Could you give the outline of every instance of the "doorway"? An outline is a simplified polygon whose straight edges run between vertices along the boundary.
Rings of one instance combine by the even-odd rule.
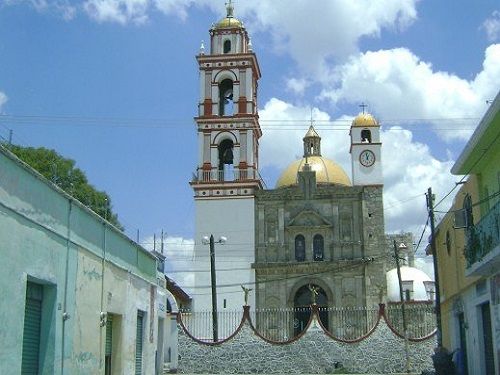
[[[296,336],[302,332],[306,328],[311,316],[312,293],[310,288],[315,288],[317,291],[316,301],[319,311],[319,317],[323,326],[328,330],[328,311],[325,309],[328,305],[328,299],[325,291],[317,285],[313,284],[305,284],[296,293],[294,299],[294,318],[293,322],[294,334]]]

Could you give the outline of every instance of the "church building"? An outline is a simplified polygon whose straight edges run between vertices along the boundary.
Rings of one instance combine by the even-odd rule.
[[[317,291],[317,303],[326,307],[375,307],[386,295],[387,251],[382,196],[383,191],[380,126],[374,117],[364,111],[353,120],[350,130],[352,181],[340,165],[321,154],[321,137],[311,125],[303,139],[303,158],[292,162],[282,173],[274,189],[265,189],[259,173],[259,140],[262,135],[257,108],[257,87],[261,75],[257,58],[244,24],[233,16],[233,6],[230,1],[227,6],[227,16],[210,28],[210,52],[206,53],[203,44],[197,57],[200,77],[200,93],[196,123],[198,138],[198,165],[191,184],[194,194],[196,215],[195,230],[195,291],[193,295],[195,311],[212,309],[210,266],[210,248],[214,249],[217,289],[217,305],[219,309],[241,309],[243,302],[241,284],[251,288],[248,304],[255,308],[300,307],[311,303],[311,286]]]

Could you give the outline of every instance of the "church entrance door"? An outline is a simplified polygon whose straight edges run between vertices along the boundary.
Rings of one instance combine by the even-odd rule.
[[[318,293],[316,297],[316,303],[319,309],[319,316],[323,326],[328,329],[328,313],[326,309],[328,302],[327,296],[324,290],[319,286],[312,284],[306,284],[297,291],[294,298],[294,335],[296,336],[304,330],[311,316],[312,294],[310,287],[316,289]]]

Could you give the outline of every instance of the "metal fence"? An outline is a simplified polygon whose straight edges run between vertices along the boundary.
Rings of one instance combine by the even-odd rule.
[[[201,311],[197,312],[181,312],[181,316],[182,322],[189,334],[199,340],[210,342],[213,341],[213,318],[212,311]],[[217,315],[218,327],[218,340],[224,340],[233,334],[239,326],[243,317],[243,310],[239,311],[218,311]]]
[[[257,332],[266,339],[278,342],[288,341],[299,335],[307,326],[312,312],[311,307],[302,307],[298,308],[260,309],[250,310],[250,318]],[[377,323],[380,312],[380,308],[355,307],[347,308],[319,307],[318,312],[321,323],[326,330],[334,337],[343,340],[357,340],[369,333]],[[410,339],[416,339],[428,336],[435,330],[436,324],[433,304],[406,304],[406,312],[408,327],[408,334]],[[200,340],[209,342],[213,341],[213,323],[211,310],[200,312],[181,312],[181,319],[189,334]],[[224,340],[233,334],[239,326],[243,317],[243,311],[219,311],[217,316],[218,324],[218,340]],[[401,304],[389,304],[386,308],[386,315],[389,325],[400,335],[404,335],[401,308]]]
[[[435,309],[433,304],[414,304],[410,303],[405,305],[408,333],[408,337],[411,339],[416,339],[425,337],[431,334],[436,328],[436,322]],[[388,322],[398,333],[402,335],[404,334],[402,314],[401,303],[396,303],[394,304],[389,304],[386,308],[386,315]]]

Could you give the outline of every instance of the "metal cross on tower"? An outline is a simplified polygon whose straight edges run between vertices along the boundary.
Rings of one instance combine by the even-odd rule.
[[[361,108],[362,108],[362,112],[364,115],[365,111],[365,108],[369,106],[363,102],[358,106]]]

